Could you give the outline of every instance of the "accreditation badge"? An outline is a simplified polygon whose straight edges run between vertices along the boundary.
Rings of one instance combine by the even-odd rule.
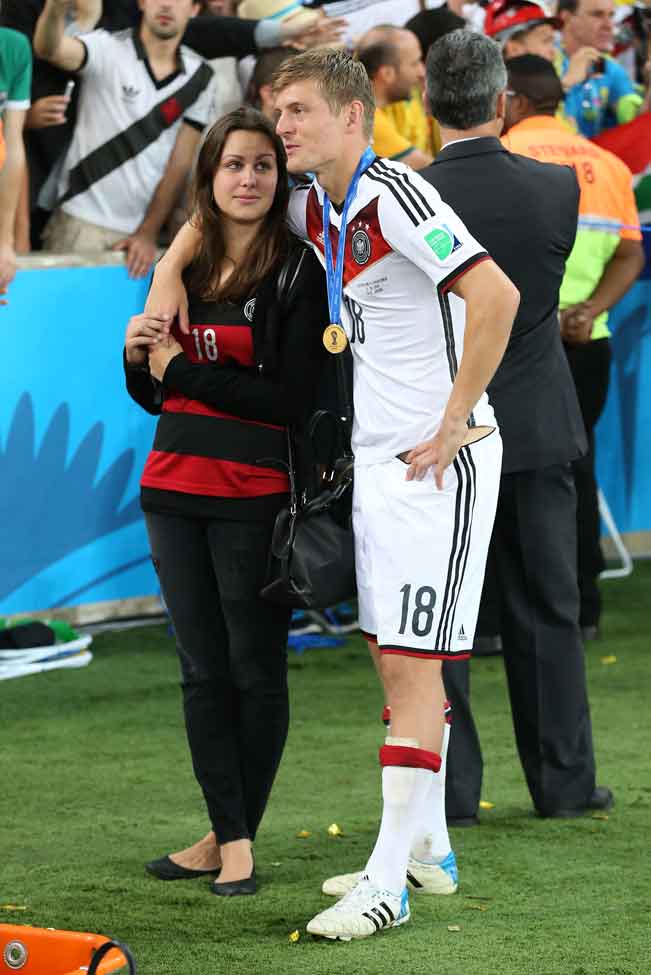
[[[339,324],[334,323],[327,326],[324,331],[322,337],[323,343],[327,351],[332,354],[339,354],[345,350],[348,342],[344,328]]]

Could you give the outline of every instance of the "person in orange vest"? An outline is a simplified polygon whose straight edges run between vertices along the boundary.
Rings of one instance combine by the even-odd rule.
[[[552,64],[530,53],[507,61],[508,81],[504,145],[508,150],[544,162],[573,166],[580,186],[579,220],[576,242],[567,262],[559,299],[561,332],[576,387],[589,442],[588,454],[573,464],[577,491],[578,567],[581,607],[580,621],[585,640],[597,637],[602,602],[596,580],[604,567],[599,541],[600,525],[594,466],[594,428],[605,404],[608,388],[611,351],[607,323],[609,310],[630,289],[645,263],[630,170],[619,158],[570,130],[555,116],[564,91]]]

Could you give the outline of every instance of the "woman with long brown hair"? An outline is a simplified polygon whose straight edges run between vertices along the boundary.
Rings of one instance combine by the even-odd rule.
[[[288,197],[285,151],[270,122],[256,110],[244,108],[224,116],[211,129],[200,151],[194,181],[192,221],[201,234],[197,251],[184,276],[189,295],[189,328],[161,317],[140,314],[129,321],[125,344],[125,368],[128,393],[149,413],[160,413],[154,443],[142,476],[141,495],[154,563],[175,632],[181,667],[185,721],[195,774],[205,797],[212,830],[189,848],[146,864],[150,873],[162,879],[185,879],[220,872],[211,889],[221,896],[256,892],[252,846],[282,754],[288,727],[286,656],[289,611],[260,599],[274,519],[288,497],[286,427],[300,422],[309,413],[324,352],[321,337],[328,313],[322,272],[314,256],[288,234],[285,221]]]

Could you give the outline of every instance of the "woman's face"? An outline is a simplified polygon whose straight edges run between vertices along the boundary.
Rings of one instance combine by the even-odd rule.
[[[221,157],[213,178],[213,197],[220,211],[225,217],[237,222],[248,223],[261,221],[271,209],[277,187],[278,173],[274,146],[264,133],[239,130],[230,133],[226,139]]]

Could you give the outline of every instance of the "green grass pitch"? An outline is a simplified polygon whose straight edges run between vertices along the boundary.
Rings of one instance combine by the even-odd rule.
[[[608,817],[548,822],[534,818],[514,747],[501,658],[477,660],[473,665],[473,694],[485,755],[484,798],[495,807],[482,813],[481,827],[451,832],[460,867],[460,891],[451,897],[411,897],[412,921],[403,928],[350,944],[316,942],[304,933],[307,920],[330,901],[319,893],[324,877],[362,867],[374,839],[379,813],[380,694],[361,638],[353,638],[342,649],[314,650],[290,659],[292,722],[284,760],[255,849],[261,889],[256,897],[224,900],[211,896],[205,881],[162,883],[144,875],[143,862],[194,841],[209,828],[184,743],[175,649],[164,628],[147,628],[95,638],[95,660],[87,670],[58,672],[0,683],[0,921],[110,933],[132,945],[142,975],[399,975],[646,975],[651,965],[649,836],[651,829],[651,792],[649,720],[651,564],[639,563],[632,578],[605,584],[604,640],[588,645],[587,658],[599,781],[614,788],[617,805]],[[338,823],[345,835],[336,839],[327,834],[329,824]],[[297,929],[301,939],[292,944],[288,936]]]

